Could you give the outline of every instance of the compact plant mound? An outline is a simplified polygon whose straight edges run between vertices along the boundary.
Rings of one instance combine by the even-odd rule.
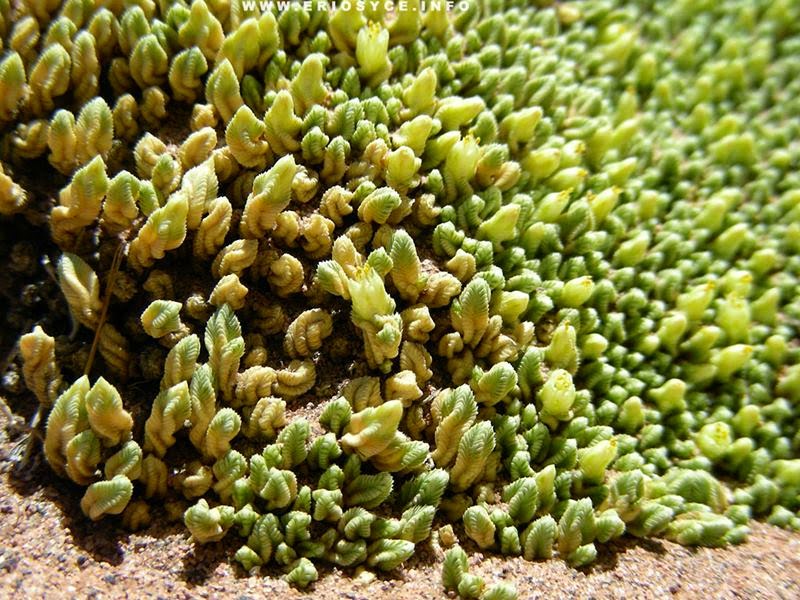
[[[3,137],[0,212],[36,218],[45,203],[19,181],[65,176],[58,197],[47,206],[50,237],[61,251],[53,268],[74,329],[46,332],[40,325],[21,337],[18,367],[46,422],[43,452],[54,472],[86,488],[80,507],[93,521],[111,513],[132,529],[147,525],[153,505],[179,511],[197,544],[242,537],[235,559],[247,570],[277,562],[292,585],[307,586],[317,578],[316,563],[392,570],[430,539],[445,550],[442,585],[466,598],[512,598],[515,590],[470,574],[462,545],[533,560],[558,556],[577,567],[594,561],[598,545],[625,534],[709,546],[743,542],[753,516],[799,530],[800,272],[800,5],[789,0],[539,2],[468,0],[454,11],[435,1],[387,12],[384,4],[297,2],[279,12],[240,0],[0,1],[0,122]]]

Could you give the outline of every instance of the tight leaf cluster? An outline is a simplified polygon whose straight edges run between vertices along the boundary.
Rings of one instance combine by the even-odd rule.
[[[514,589],[470,572],[467,552],[474,549],[537,560],[558,556],[576,568],[594,562],[599,546],[623,535],[661,536],[685,545],[721,546],[745,541],[752,517],[800,530],[800,6],[790,0],[727,0],[712,2],[466,0],[449,12],[445,3],[409,1],[407,12],[354,3],[294,2],[284,11],[238,0],[0,1],[0,213],[4,227],[22,218],[42,225],[59,252],[54,275],[64,299],[59,309],[22,336],[16,365],[44,417],[44,456],[56,473],[87,488],[80,507],[90,519],[117,513],[130,529],[148,525],[152,504],[178,506],[196,543],[242,538],[234,557],[247,572],[277,563],[291,584],[304,588],[317,580],[319,563],[392,571],[429,543],[443,558],[442,585],[464,598],[514,599]],[[57,183],[51,204],[36,201],[41,168]]]

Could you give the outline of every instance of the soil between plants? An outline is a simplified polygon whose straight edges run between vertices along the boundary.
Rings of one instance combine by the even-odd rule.
[[[20,473],[10,459],[17,441],[6,436],[7,418],[0,414],[0,599],[145,598],[174,599],[213,598],[242,600],[264,598],[340,598],[350,600],[411,600],[447,597],[440,583],[441,550],[421,543],[418,552],[404,567],[388,574],[354,573],[321,567],[319,580],[303,593],[282,582],[278,569],[247,575],[232,558],[240,539],[232,536],[220,543],[195,547],[181,522],[170,522],[166,514],[156,508],[152,526],[132,534],[118,527],[118,519],[109,518],[93,524],[79,510],[80,488],[55,476],[39,459]],[[470,553],[471,572],[482,575],[487,585],[501,581],[515,584],[520,599],[581,598],[800,598],[800,535],[755,522],[747,544],[721,549],[687,548],[661,539],[641,540],[626,538],[600,547],[598,561],[589,569],[573,570],[559,559],[531,563],[522,559]]]

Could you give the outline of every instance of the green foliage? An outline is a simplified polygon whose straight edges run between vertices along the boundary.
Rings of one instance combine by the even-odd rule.
[[[163,457],[167,449],[176,442],[174,435],[184,424],[191,414],[191,404],[188,384],[184,381],[159,393],[154,402],[150,416],[145,423],[145,431],[144,450],[155,452],[159,457]]]
[[[436,402],[437,411],[435,418],[438,422],[435,433],[435,448],[432,457],[437,466],[447,466],[455,459],[462,437],[471,426],[477,414],[477,406],[474,395],[468,386],[461,386],[454,390],[446,390],[437,397]]]
[[[293,566],[290,571],[286,574],[285,579],[288,583],[304,588],[314,581],[318,580],[318,573],[312,562],[306,558],[300,558]]]
[[[188,509],[184,515],[184,522],[195,540],[201,543],[219,541],[227,532],[234,522],[234,511],[232,507],[223,505],[211,508],[205,500],[201,499],[198,503]]]
[[[164,369],[164,375],[161,381],[161,388],[165,389],[184,381],[191,381],[194,374],[201,348],[199,338],[193,334],[181,340],[171,349],[166,358]]]
[[[109,480],[97,482],[89,486],[81,501],[81,509],[92,521],[97,520],[105,514],[119,514],[125,509],[132,495],[133,487],[131,481],[124,475],[119,474]]]
[[[205,332],[205,346],[209,356],[209,364],[212,371],[213,381],[216,389],[220,390],[229,399],[232,395],[240,359],[244,352],[244,341],[241,335],[241,326],[235,314],[229,305],[225,304],[207,321]]]
[[[482,476],[490,455],[495,446],[494,432],[489,422],[479,422],[465,432],[459,443],[456,461],[451,470],[451,484],[456,491],[463,491]]]
[[[361,506],[368,509],[374,508],[380,505],[389,495],[392,491],[394,485],[392,476],[388,473],[381,473],[374,475],[358,475],[349,482],[344,489],[347,506]]]
[[[464,513],[463,517],[464,527],[467,535],[477,543],[479,547],[483,549],[488,548],[494,545],[495,532],[496,527],[486,509],[483,506],[477,505],[468,508]]]
[[[555,520],[548,514],[534,521],[525,529],[521,536],[521,541],[523,549],[523,555],[527,560],[531,560],[551,557],[556,539],[558,534],[558,526]]]
[[[394,539],[380,539],[370,544],[367,550],[368,555],[367,564],[378,569],[385,571],[389,571],[396,568],[413,554],[415,547],[414,543],[406,540]]]
[[[442,568],[442,583],[445,589],[449,591],[453,591],[457,590],[461,579],[468,569],[468,558],[463,549],[459,546],[454,546],[445,553]]]
[[[503,490],[503,499],[508,505],[508,512],[510,516],[516,524],[523,524],[529,522],[537,512],[539,501],[539,492],[536,480],[532,477],[528,477],[518,479],[512,483],[507,485]]]
[[[136,529],[149,519],[148,504],[198,498],[183,518],[196,542],[219,541],[231,528],[246,541],[234,556],[246,570],[278,564],[293,586],[312,586],[319,562],[392,571],[428,539],[434,522],[444,547],[443,587],[466,598],[514,598],[514,590],[472,574],[451,527],[460,521],[478,548],[533,560],[558,556],[577,568],[594,562],[600,546],[622,535],[666,537],[686,545],[722,546],[746,540],[749,518],[761,516],[782,527],[798,528],[800,359],[798,337],[800,254],[796,41],[800,16],[793,3],[671,3],[661,11],[633,2],[472,2],[451,14],[414,0],[405,12],[378,6],[300,7],[260,13],[237,2],[0,2],[0,214],[10,228],[9,274],[28,274],[31,261],[12,225],[21,217],[54,247],[58,292],[43,323],[22,337],[2,393],[14,396],[18,370],[36,398],[36,420],[45,420],[43,452],[54,471],[86,489],[80,506],[91,519],[123,513],[122,523]],[[36,281],[5,319],[11,330],[28,317]],[[68,317],[74,329],[49,336],[41,328]]]

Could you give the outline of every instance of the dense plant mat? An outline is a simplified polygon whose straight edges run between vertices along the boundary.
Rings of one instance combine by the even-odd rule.
[[[110,515],[132,531],[159,519],[181,518],[196,544],[236,543],[232,556],[246,571],[279,569],[292,586],[312,586],[324,564],[347,570],[392,571],[426,547],[445,553],[439,584],[465,598],[516,598],[514,586],[470,568],[473,550],[542,561],[556,556],[575,568],[595,562],[600,546],[623,536],[660,537],[685,545],[722,546],[746,541],[752,517],[800,530],[800,349],[798,345],[800,246],[800,6],[793,2],[518,2],[408,3],[407,9],[313,2],[261,6],[240,0],[0,1],[0,197],[7,328],[16,337],[3,381],[13,407],[31,418],[27,440],[14,453],[19,468],[42,456],[56,475],[82,489],[79,509],[92,522]]]

